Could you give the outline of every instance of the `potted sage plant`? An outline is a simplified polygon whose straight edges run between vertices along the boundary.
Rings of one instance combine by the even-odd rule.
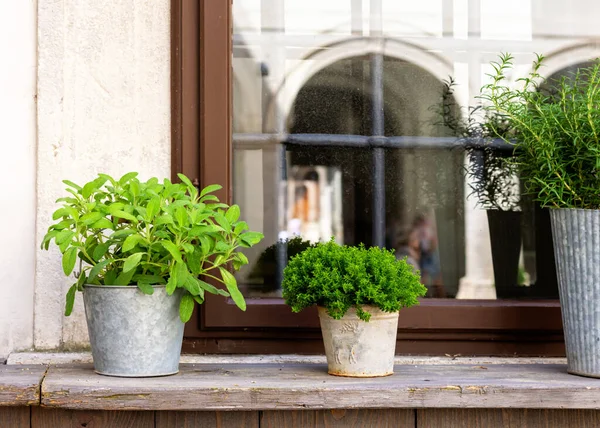
[[[569,373],[600,378],[600,325],[597,321],[598,304],[600,297],[600,166],[600,62],[557,80],[544,80],[540,72],[544,56],[537,55],[529,74],[511,85],[507,74],[514,64],[511,54],[501,54],[499,60],[492,63],[494,71],[491,75],[491,82],[483,87],[481,97],[486,103],[486,110],[502,117],[515,131],[515,163],[519,170],[526,192],[533,195],[542,207],[549,208],[551,221],[568,366]]]
[[[69,277],[76,271],[76,280],[67,292],[65,316],[71,315],[77,291],[82,291],[95,371],[100,374],[129,377],[159,376],[177,373],[182,343],[184,323],[190,319],[196,303],[203,304],[205,292],[230,297],[241,310],[245,310],[245,301],[229,268],[236,270],[248,262],[246,256],[238,250],[242,247],[251,247],[262,239],[262,233],[250,231],[247,224],[239,219],[241,209],[236,205],[229,206],[220,202],[213,192],[220,189],[220,185],[210,185],[200,191],[184,175],[178,174],[182,183],[173,183],[165,178],[161,183],[156,177],[141,182],[134,171],[117,180],[105,174],[81,186],[65,179],[68,195],[57,200],[62,206],[53,213],[53,222],[40,245],[46,250],[53,241],[60,249],[64,274]]]
[[[426,295],[426,289],[420,282],[419,273],[404,259],[398,260],[393,251],[374,247],[370,248],[338,245],[333,241],[320,243],[308,248],[290,260],[284,271],[283,287],[283,297],[294,313],[313,305],[317,305],[328,366],[328,372],[333,375],[355,377],[369,377],[393,375],[394,359],[399,311],[403,307],[408,307],[418,304],[418,297]]]

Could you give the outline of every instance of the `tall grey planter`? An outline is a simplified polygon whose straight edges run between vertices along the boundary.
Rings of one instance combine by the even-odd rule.
[[[550,211],[553,236],[565,342],[569,373],[592,377],[600,377],[600,210],[568,209],[554,209]]]
[[[178,372],[184,326],[179,317],[179,306],[181,295],[178,291],[171,296],[167,295],[165,286],[154,286],[154,293],[150,295],[143,294],[136,286],[106,286],[84,285],[83,297],[95,371],[99,374],[124,377],[145,377],[170,375]]]

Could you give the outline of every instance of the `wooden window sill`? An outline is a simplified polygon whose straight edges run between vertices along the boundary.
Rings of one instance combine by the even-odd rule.
[[[600,381],[566,374],[566,365],[550,363],[510,364],[497,364],[490,358],[487,364],[464,363],[444,364],[404,364],[395,366],[395,375],[383,378],[357,379],[336,377],[326,374],[326,365],[322,363],[183,363],[179,375],[159,378],[135,379],[107,377],[95,374],[89,364],[14,366],[8,365],[0,366],[0,405],[37,405],[51,407],[92,410],[263,410],[395,408],[525,408],[600,409]]]

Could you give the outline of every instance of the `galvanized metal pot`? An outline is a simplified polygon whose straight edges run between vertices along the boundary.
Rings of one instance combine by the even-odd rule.
[[[569,373],[596,378],[600,377],[600,210],[568,209],[554,209],[550,211],[555,254],[565,342]]]
[[[167,295],[165,286],[153,286],[155,292],[151,295],[143,294],[136,286],[106,286],[84,285],[83,296],[95,370],[99,374],[124,377],[143,377],[171,375],[178,373],[184,326],[179,317],[180,294]]]
[[[318,307],[320,321],[328,365],[328,373],[332,375],[354,377],[372,377],[387,376],[393,374],[394,358],[397,334],[398,312],[392,313],[386,313],[373,306],[366,306],[362,308],[371,314],[370,322],[366,322],[359,319],[354,308],[349,309],[347,313],[338,321],[328,315],[325,307]]]

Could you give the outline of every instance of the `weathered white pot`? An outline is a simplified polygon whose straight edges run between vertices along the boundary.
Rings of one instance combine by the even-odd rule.
[[[338,321],[328,315],[325,307],[318,307],[320,321],[328,365],[328,373],[333,375],[355,377],[370,377],[387,376],[393,374],[394,359],[399,312],[387,313],[373,306],[363,306],[363,309],[370,313],[371,317],[369,322],[361,321],[356,314],[356,309],[352,308]]]

